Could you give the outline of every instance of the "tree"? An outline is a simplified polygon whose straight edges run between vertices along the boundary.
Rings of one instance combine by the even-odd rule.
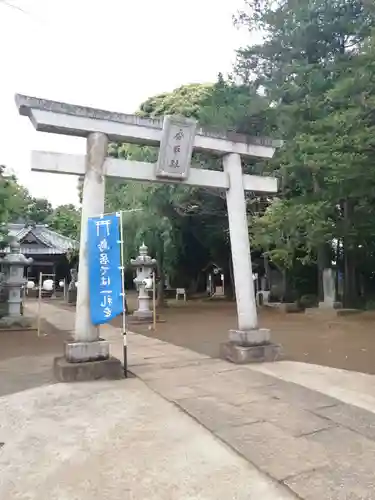
[[[211,98],[212,88],[212,84],[189,84],[178,88],[170,93],[164,93],[151,97],[141,104],[138,115],[146,117],[157,117],[169,114],[173,115],[181,115],[198,119],[202,109]]]
[[[241,81],[251,86],[257,85],[272,103],[273,120],[280,134],[286,141],[286,147],[276,156],[269,168],[282,178],[282,199],[269,208],[264,218],[254,222],[254,239],[270,250],[275,258],[284,257],[284,264],[290,267],[297,258],[306,261],[317,259],[320,269],[329,264],[334,241],[340,241],[342,250],[337,253],[338,264],[345,270],[345,287],[344,302],[349,305],[355,301],[355,261],[358,257],[358,250],[365,240],[372,246],[374,227],[369,223],[373,209],[369,200],[373,179],[371,165],[373,161],[371,130],[372,115],[369,111],[373,96],[372,67],[365,69],[371,60],[369,44],[375,22],[374,5],[357,0],[283,0],[279,2],[259,0],[246,2],[247,10],[239,14],[236,21],[248,27],[251,33],[260,28],[265,33],[262,43],[239,50],[235,74]]]
[[[7,242],[7,232],[6,225],[10,223],[22,220],[24,223],[33,222],[39,224],[47,224],[60,233],[71,238],[78,239],[80,223],[80,211],[72,204],[58,206],[55,210],[47,199],[40,198],[33,198],[28,191],[28,190],[19,184],[17,178],[13,174],[7,173],[5,166],[0,166],[0,238],[4,246]]]
[[[16,177],[12,174],[7,173],[5,166],[1,165],[0,168],[0,238],[2,247],[8,242],[6,237],[8,232],[6,226],[8,224],[15,221],[24,214],[25,208],[25,201],[29,195],[26,189],[19,184]]]
[[[72,204],[67,204],[65,205],[61,205],[55,208],[47,220],[50,227],[55,230],[61,234],[70,238],[78,240],[79,236],[81,216],[80,210]]]
[[[228,236],[226,205],[224,193],[214,193],[210,190],[172,185],[152,185],[140,186],[134,183],[113,183],[109,181],[107,185],[107,210],[112,211],[121,208],[142,208],[141,211],[128,215],[133,222],[126,223],[126,232],[130,247],[127,251],[136,252],[134,247],[143,237],[160,264],[160,268],[172,275],[179,275],[179,285],[193,288],[197,286],[197,279],[202,269],[209,260],[214,260],[225,269],[229,279],[230,246]],[[264,133],[265,123],[263,114],[268,108],[267,100],[246,86],[237,86],[231,81],[225,82],[219,74],[218,83],[210,85],[185,85],[168,94],[162,94],[148,99],[140,108],[139,114],[151,118],[166,114],[180,114],[198,119],[200,124],[221,129],[241,130],[249,127],[253,134]],[[111,144],[109,151],[112,156],[139,161],[157,161],[157,148]],[[193,154],[193,163],[204,168],[222,169],[221,161],[208,155]],[[253,164],[246,167],[251,170],[257,167]],[[181,285],[181,275],[186,282]]]
[[[26,202],[25,218],[29,221],[34,222],[38,224],[45,224],[51,215],[52,215],[53,211],[51,203],[47,200],[43,198],[35,198],[28,196],[28,200]]]
[[[168,203],[169,197],[168,190],[171,186],[144,186],[138,183],[113,181],[109,179],[106,186],[106,211],[124,210],[123,218],[125,239],[124,244],[124,261],[128,262],[137,255],[139,246],[144,242],[148,245],[150,252],[156,257],[158,264],[158,274],[160,278],[158,294],[159,305],[163,304],[164,278],[165,272],[172,272],[174,263],[179,247],[178,243],[174,237],[173,224],[169,216],[172,211]],[[141,148],[134,146],[122,145],[118,147],[111,145],[110,153],[119,157],[135,160],[139,159],[148,160],[156,159],[155,152],[149,148]]]

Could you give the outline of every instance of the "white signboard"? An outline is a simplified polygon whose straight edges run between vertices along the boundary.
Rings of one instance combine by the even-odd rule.
[[[183,180],[188,178],[197,122],[195,120],[177,116],[164,116],[163,133],[160,145],[159,155],[156,167],[156,176],[172,178]]]

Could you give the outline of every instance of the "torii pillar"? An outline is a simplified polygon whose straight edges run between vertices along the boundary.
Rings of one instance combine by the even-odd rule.
[[[166,182],[225,190],[226,194],[238,320],[238,329],[230,330],[228,342],[221,347],[224,358],[236,363],[275,360],[280,348],[271,342],[269,330],[259,329],[253,281],[245,196],[246,191],[276,193],[277,189],[277,178],[242,174],[241,158],[256,157],[271,158],[282,142],[230,133],[222,133],[203,129],[191,120],[181,117],[170,117],[163,119],[146,119],[133,115],[128,115],[18,95],[16,101],[20,114],[28,116],[38,131],[85,137],[88,144],[86,156],[41,152],[32,152],[32,170],[85,176],[83,193],[80,259],[80,271],[74,340],[65,352],[66,361],[83,364],[109,359],[109,347],[100,337],[99,329],[88,323],[89,293],[87,275],[87,243],[86,233],[88,217],[97,216],[104,204],[104,182],[106,176],[143,182]],[[121,160],[105,157],[106,141],[126,142],[142,145],[160,146],[158,164]],[[223,159],[223,171],[212,171],[199,168],[189,168],[192,150],[208,152]],[[170,152],[177,149],[170,142],[171,137],[177,138],[176,130],[184,131],[178,150],[181,155],[177,160],[169,158]]]

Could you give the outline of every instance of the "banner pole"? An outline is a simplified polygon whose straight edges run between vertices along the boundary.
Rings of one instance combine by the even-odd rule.
[[[120,251],[122,279],[122,302],[123,306],[122,323],[123,345],[123,353],[124,371],[124,375],[126,379],[128,374],[127,371],[127,333],[126,316],[127,312],[126,312],[125,289],[125,277],[124,254],[124,244],[123,223],[122,210],[120,210]]]
[[[41,304],[42,284],[43,274],[41,271],[39,274],[38,293],[38,308],[37,327],[37,333],[38,337],[40,337],[41,331]]]
[[[154,269],[152,274],[153,284],[153,330],[156,331],[156,279],[155,272]]]

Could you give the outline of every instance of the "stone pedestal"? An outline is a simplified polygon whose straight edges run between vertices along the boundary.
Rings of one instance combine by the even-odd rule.
[[[281,350],[281,346],[276,344],[268,343],[270,344],[265,344],[249,346],[240,345],[233,342],[228,342],[221,345],[221,356],[225,359],[236,364],[242,364],[266,362],[273,362],[280,358]]]
[[[135,310],[131,318],[140,322],[147,322],[152,321],[153,317],[153,315],[152,311],[148,310],[137,310],[136,312]]]
[[[138,309],[134,311],[131,317],[138,321],[145,322],[151,322],[153,318],[153,312],[150,308],[150,298],[148,292],[150,281],[152,287],[152,272],[156,265],[156,260],[151,258],[148,254],[148,247],[143,243],[139,250],[139,254],[137,258],[131,260],[131,266],[136,269],[136,277],[134,282],[138,290]]]
[[[139,285],[138,305],[138,309],[134,312],[132,316],[136,319],[141,320],[152,320],[153,314],[152,310],[150,310],[150,299],[147,291],[144,284]]]
[[[54,359],[54,377],[60,382],[65,382],[86,381],[104,379],[116,380],[124,377],[123,368],[119,360],[113,357],[97,361],[89,361],[78,363],[69,362],[65,357],[59,357]]]
[[[270,342],[270,329],[258,328],[260,329],[253,329],[245,331],[239,330],[229,330],[229,342],[233,342],[239,344],[247,346],[258,345]]]
[[[319,302],[319,309],[328,310],[337,310],[342,309],[342,303],[337,301],[331,302],[333,301],[328,302],[324,301],[325,302]]]
[[[99,339],[96,341],[89,342],[77,341],[66,342],[64,356],[55,358],[54,363],[54,374],[57,380],[61,382],[86,381],[101,379],[120,379],[124,377],[124,373],[122,363],[116,358],[110,356],[109,346],[109,342],[103,339]]]
[[[99,361],[104,360],[109,358],[109,342],[100,338],[99,340],[91,342],[84,342],[80,341],[74,342],[67,342],[65,345],[65,357],[68,362],[73,363],[79,363],[91,361]]]
[[[259,362],[275,361],[279,357],[281,350],[280,346],[271,342],[270,330],[266,329],[253,329],[248,331],[234,330],[229,330],[229,342],[225,343],[221,345],[221,354],[223,358],[237,364],[241,364]]]
[[[57,380],[61,382],[86,381],[101,379],[120,379],[124,377],[124,373],[122,364],[119,359],[110,356],[109,347],[109,342],[100,338],[99,340],[90,342],[74,341],[65,343],[65,356],[55,358],[54,363],[54,374]]]

